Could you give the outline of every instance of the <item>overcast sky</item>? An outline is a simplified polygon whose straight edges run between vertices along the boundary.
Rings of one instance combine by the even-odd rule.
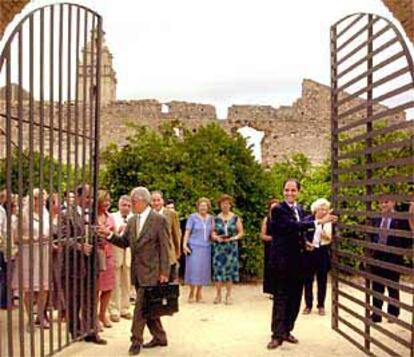
[[[341,18],[353,12],[371,12],[390,18],[391,14],[380,0],[292,0],[286,1],[261,0],[75,0],[103,14],[107,43],[114,56],[114,67],[117,73],[118,85],[118,99],[156,98],[164,102],[171,100],[183,100],[215,104],[220,118],[227,116],[226,108],[232,104],[269,104],[277,107],[282,104],[289,105],[299,96],[303,78],[309,78],[329,85],[329,26]],[[52,2],[43,0],[33,0],[28,10]]]

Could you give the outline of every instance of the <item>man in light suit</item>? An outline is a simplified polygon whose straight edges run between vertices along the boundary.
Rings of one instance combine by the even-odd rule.
[[[145,319],[142,312],[144,300],[144,286],[154,286],[160,283],[167,283],[169,279],[170,267],[168,243],[169,236],[166,218],[150,209],[151,196],[148,190],[144,187],[137,187],[131,193],[131,199],[132,205],[135,215],[128,221],[126,229],[122,235],[114,234],[104,226],[100,226],[97,231],[100,237],[105,237],[113,244],[122,248],[131,247],[131,283],[136,287],[136,300],[133,321],[131,331],[132,335],[131,339],[132,343],[129,350],[129,355],[138,355],[142,347],[147,348],[159,346],[167,346],[167,338],[166,333],[162,326],[160,318],[156,316]],[[148,343],[143,346],[143,331],[146,324],[154,338]]]
[[[113,253],[115,261],[115,286],[112,293],[110,306],[109,308],[111,321],[115,322],[119,322],[121,317],[127,319],[131,319],[132,315],[130,311],[130,294],[131,288],[130,277],[131,257],[130,248],[125,249],[114,246],[113,249]],[[133,216],[131,209],[131,199],[127,194],[120,197],[118,204],[119,209],[120,210],[112,214],[115,224],[115,230],[117,234],[122,234],[126,228],[128,220]]]
[[[168,226],[169,236],[169,255],[171,268],[170,273],[169,280],[172,282],[176,282],[178,279],[178,260],[180,256],[180,251],[181,233],[179,219],[178,214],[174,210],[164,207],[164,202],[163,195],[161,191],[153,191],[152,194],[152,208],[158,213],[162,215],[166,218]]]

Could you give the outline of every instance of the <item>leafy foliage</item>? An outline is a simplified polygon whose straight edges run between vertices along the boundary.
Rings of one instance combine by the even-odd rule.
[[[19,178],[22,181],[23,195],[28,193],[30,180],[32,180],[33,188],[40,187],[41,179],[40,173],[43,172],[43,181],[44,189],[49,190],[49,184],[51,183],[54,191],[57,191],[59,186],[59,178],[60,178],[62,193],[68,187],[74,188],[75,182],[74,168],[67,165],[62,165],[60,169],[57,160],[51,160],[48,156],[44,156],[42,161],[39,152],[34,152],[31,154],[32,158],[32,171],[30,168],[29,151],[23,151],[20,157],[17,149],[13,151],[11,161],[11,172],[12,192],[17,193]],[[0,160],[0,187],[1,187],[6,185],[6,175],[7,173],[6,160]],[[78,179],[82,172],[78,172]],[[18,170],[21,166],[21,171]],[[43,164],[43,169],[41,170],[41,168]],[[49,171],[51,175],[49,177]]]

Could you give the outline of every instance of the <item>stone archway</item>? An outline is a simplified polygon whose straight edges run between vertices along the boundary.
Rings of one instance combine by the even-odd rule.
[[[250,147],[256,160],[260,163],[262,162],[262,143],[265,136],[264,132],[262,131],[257,130],[252,127],[248,126],[245,126],[239,129],[238,128],[238,132],[245,138],[247,142],[247,146]]]

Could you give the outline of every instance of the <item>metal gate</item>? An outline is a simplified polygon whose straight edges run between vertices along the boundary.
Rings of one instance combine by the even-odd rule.
[[[5,186],[0,195],[5,212],[5,224],[0,227],[1,250],[0,254],[2,305],[0,312],[0,356],[52,355],[75,340],[96,330],[96,268],[95,239],[92,228],[96,220],[96,208],[99,138],[102,19],[96,12],[82,6],[64,3],[39,8],[25,16],[15,28],[5,43],[0,59],[0,184]]]
[[[341,20],[331,27],[331,91],[333,204],[335,212],[341,217],[336,227],[333,260],[332,328],[365,353],[371,355],[414,356],[414,306],[413,233],[409,218],[413,216],[413,211],[414,193],[413,189],[414,179],[414,66],[409,48],[397,28],[388,20],[372,14],[353,14]]]

